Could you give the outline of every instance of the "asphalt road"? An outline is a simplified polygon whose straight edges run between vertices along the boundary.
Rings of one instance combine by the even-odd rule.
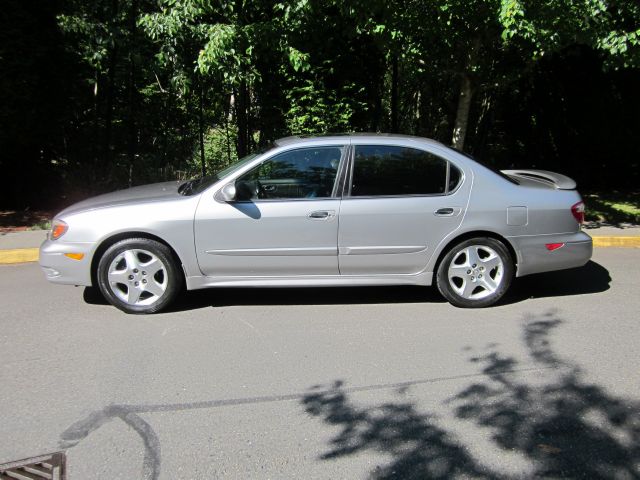
[[[637,479],[640,474],[640,294],[640,249],[596,249],[594,261],[582,269],[519,279],[503,305],[485,310],[461,310],[444,303],[431,288],[216,290],[187,294],[173,312],[154,316],[128,316],[98,301],[81,288],[48,285],[36,264],[0,266],[0,463],[66,448],[70,479],[339,478],[529,478],[534,476]]]

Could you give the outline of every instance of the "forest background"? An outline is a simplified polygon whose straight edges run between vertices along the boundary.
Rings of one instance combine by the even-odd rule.
[[[541,168],[564,173],[578,180],[580,191],[638,192],[640,153],[640,1],[631,0],[224,0],[6,0],[0,14],[0,209],[57,208],[92,194],[150,182],[192,177],[213,172],[282,136],[339,132],[393,132],[433,138],[462,150],[495,167]]]

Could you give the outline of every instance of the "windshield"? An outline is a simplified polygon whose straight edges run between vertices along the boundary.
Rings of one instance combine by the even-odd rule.
[[[215,183],[227,177],[243,167],[260,155],[269,150],[272,146],[258,150],[240,159],[223,169],[214,174],[190,180],[184,183],[179,187],[178,192],[183,195],[189,196],[201,193]]]

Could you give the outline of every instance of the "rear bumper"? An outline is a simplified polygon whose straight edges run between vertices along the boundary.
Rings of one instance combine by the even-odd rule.
[[[531,274],[579,267],[584,265],[591,259],[593,246],[591,237],[582,231],[574,233],[532,236],[508,237],[515,249],[518,257],[518,263],[517,276],[519,277]],[[565,243],[562,247],[552,251],[548,250],[545,245],[550,243]]]
[[[52,241],[48,239],[40,246],[39,263],[47,279],[53,283],[73,285],[91,286],[91,261],[94,243],[67,243],[59,241]],[[85,256],[80,260],[76,260],[63,255],[66,253],[81,253]]]

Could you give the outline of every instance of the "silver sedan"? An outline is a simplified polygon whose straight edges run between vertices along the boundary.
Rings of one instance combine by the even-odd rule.
[[[166,307],[185,286],[188,290],[212,287],[257,287],[397,285],[436,285],[445,298],[458,307],[482,307],[494,304],[504,295],[515,276],[583,266],[592,255],[592,239],[581,230],[585,207],[572,179],[559,174],[540,170],[493,171],[470,158],[435,141],[416,137],[369,134],[310,138],[289,137],[276,141],[269,149],[244,158],[215,175],[185,182],[170,182],[137,187],[91,198],[69,207],[55,217],[50,235],[40,248],[40,263],[48,280],[56,283],[99,287],[108,302],[128,313],[154,313]]]

